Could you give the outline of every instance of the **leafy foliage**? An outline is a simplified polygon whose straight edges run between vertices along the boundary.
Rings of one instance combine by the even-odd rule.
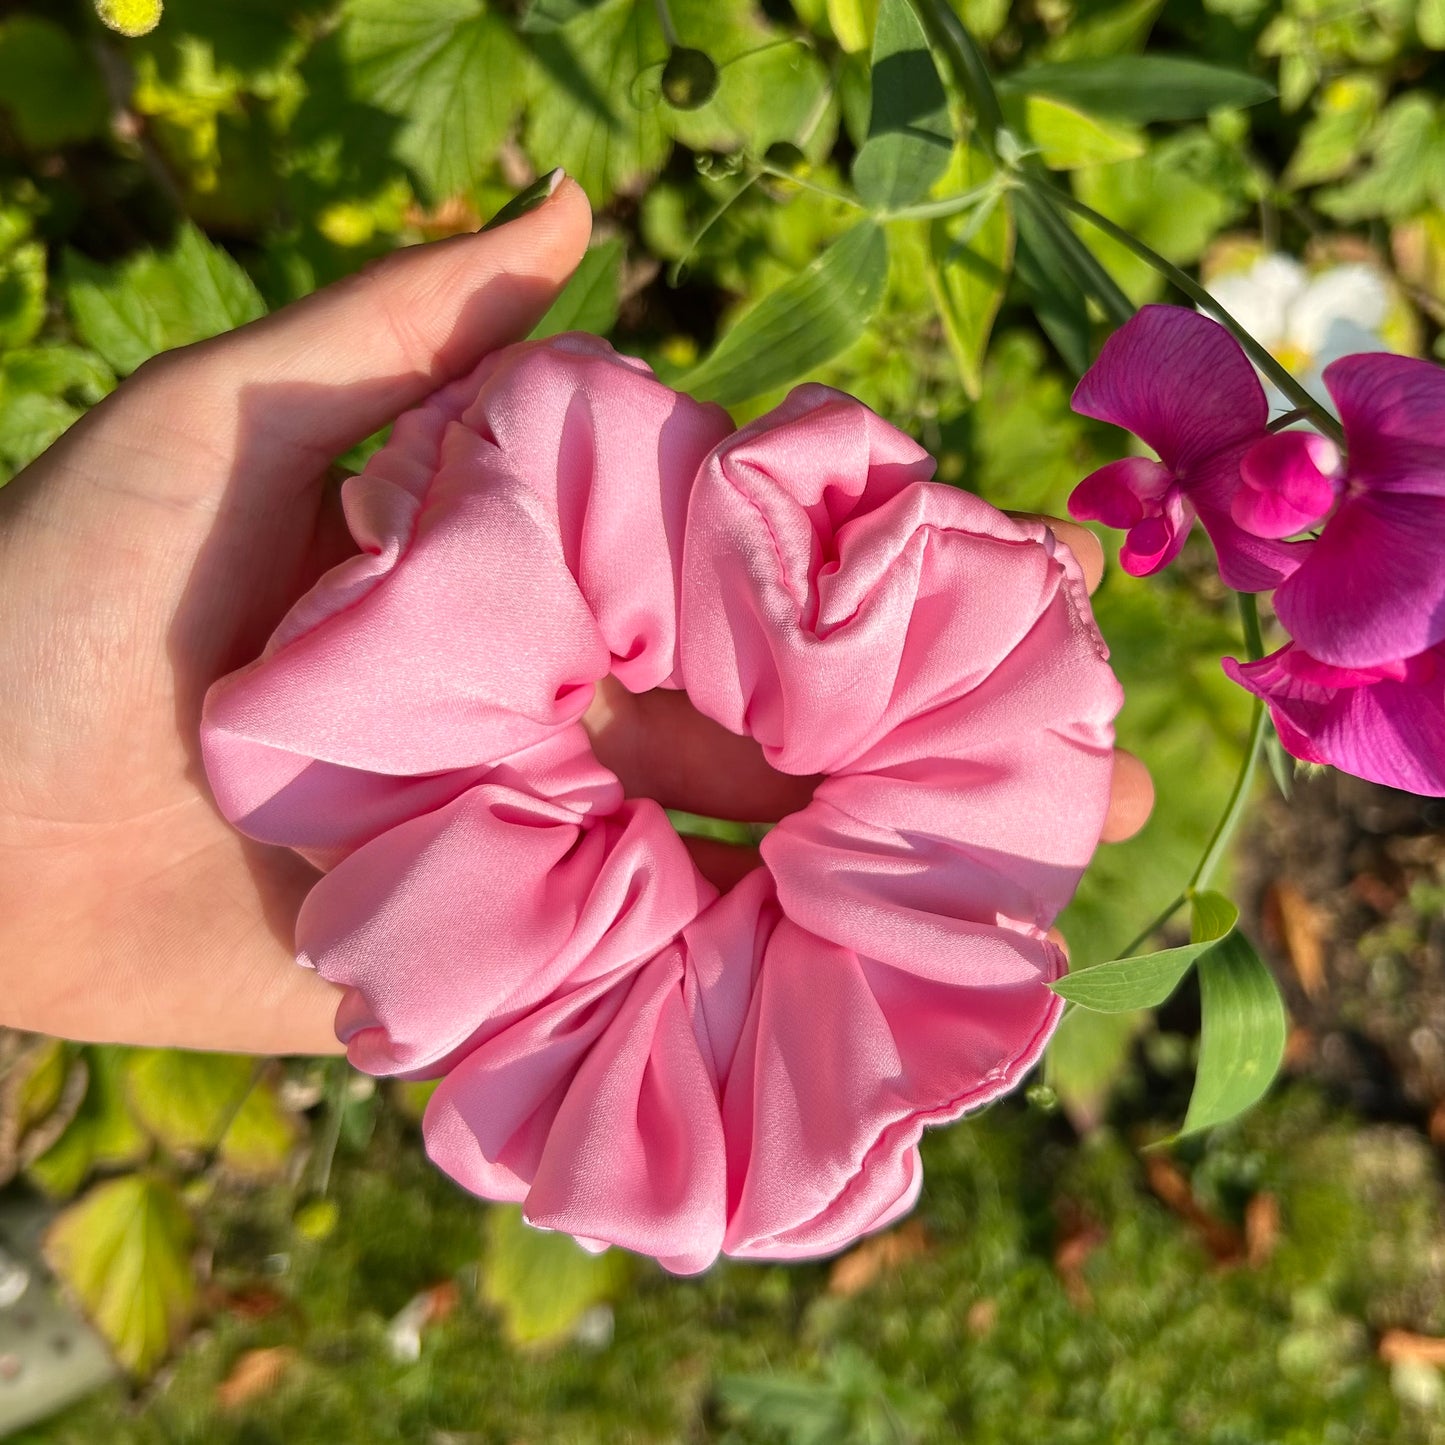
[[[850,389],[929,445],[942,477],[1008,507],[1058,512],[1079,476],[1119,453],[1120,437],[1071,414],[1068,393],[1101,342],[1101,273],[1136,303],[1168,295],[1158,275],[1109,238],[1058,216],[1021,178],[1042,173],[1176,263],[1207,268],[1243,227],[1290,253],[1327,245],[1396,264],[1437,350],[1445,311],[1445,13],[1439,0],[1106,0],[1027,6],[955,0],[997,82],[1004,132],[989,135],[949,58],[935,53],[907,0],[669,0],[303,0],[101,0],[72,8],[14,0],[0,20],[0,482],[13,475],[148,357],[246,322],[398,246],[474,228],[532,177],[561,164],[583,184],[599,213],[598,240],[537,332],[602,331],[673,381],[752,416],[806,378]],[[1170,985],[1197,969],[1203,1030],[1186,1134],[1230,1116],[1259,1096],[1282,1047],[1283,1014],[1264,967],[1230,927],[1139,960],[1108,961],[1189,875],[1240,758],[1246,706],[1216,667],[1236,639],[1204,566],[1143,584],[1112,570],[1095,607],[1128,695],[1119,738],[1148,761],[1159,788],[1155,817],[1140,839],[1102,853],[1062,921],[1077,969],[1059,988],[1120,1012],[1072,1011],[1050,1053],[1050,1083],[1076,1118],[1098,1117]],[[74,1209],[53,1245],[57,1260],[134,1371],[152,1369],[188,1315],[189,1183],[276,1176],[306,1132],[269,1075],[243,1062],[91,1047],[46,1058],[25,1098],[27,1132],[75,1108],[24,1176]],[[825,1350],[761,1388],[761,1361],[739,1346],[718,1370],[717,1407],[741,1431],[939,1431],[928,1390],[898,1385],[881,1335],[863,1356]],[[1027,1303],[1042,1287],[1013,1220],[988,1215],[1000,1179],[1022,1188],[1013,1129],[930,1146],[958,1166],[928,1187],[963,1191],[1002,1241],[957,1263],[959,1298],[982,1279],[1043,1321],[1034,1332],[1006,1329],[990,1365],[1004,1385],[925,1383],[997,1436],[1060,1307]],[[615,1299],[620,1269],[492,1213],[481,1290],[510,1340],[562,1341],[581,1310]],[[1075,1422],[1133,1400],[1129,1426],[1192,1387],[1152,1346],[1156,1303],[1131,1303],[1152,1245],[1180,1251],[1148,1216],[1122,1241],[1101,1301],[1101,1330],[1121,1329],[1150,1360],[1147,1388],[1092,1334],[1064,1373]],[[473,1258],[470,1203],[417,1205],[414,1230],[451,1218],[441,1240],[341,1239],[344,1263],[431,1286],[412,1266],[461,1272]],[[343,1149],[370,1136],[377,1105],[357,1099],[336,1116]],[[764,1319],[788,1290],[760,1272],[748,1307]],[[1380,1440],[1398,1423],[1367,1387],[1348,1384],[1380,1421]],[[317,1251],[307,1267],[350,1310],[350,1282],[324,1276]],[[1239,1317],[1217,1300],[1205,1341]],[[1080,269],[1080,242],[1103,271]],[[1314,1395],[1289,1396],[1304,1420]]]

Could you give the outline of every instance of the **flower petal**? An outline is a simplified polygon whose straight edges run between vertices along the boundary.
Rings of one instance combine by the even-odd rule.
[[[1305,562],[1277,591],[1273,604],[1281,622],[1305,652],[1337,667],[1372,667],[1423,652],[1445,638],[1445,497],[1376,492],[1348,498],[1309,547]]]
[[[1318,681],[1318,668],[1292,644],[1255,663],[1224,659],[1224,669],[1237,683],[1266,700],[1283,743],[1294,755],[1313,762],[1326,763],[1373,782],[1428,796],[1445,796],[1445,648],[1435,648],[1413,660],[1405,678],[1372,681],[1352,686],[1334,686]]]
[[[1108,338],[1098,359],[1077,386],[1071,402],[1075,411],[1128,429],[1152,447],[1168,469],[1176,473],[1196,465],[1222,448],[1262,433],[1268,414],[1263,388],[1242,349],[1221,325],[1188,308],[1149,304]]]
[[[1415,493],[1445,499],[1445,368],[1429,361],[1386,354],[1372,353],[1345,357],[1327,367],[1323,377],[1337,405],[1346,434],[1351,481],[1358,487],[1370,490]]]
[[[1245,452],[1240,465],[1241,486],[1232,497],[1230,511],[1235,524],[1260,538],[1283,539],[1308,529],[1323,518],[1334,505],[1343,464],[1338,447],[1327,438],[1309,431],[1287,431],[1262,437]]]
[[[1126,530],[1138,524],[1144,517],[1157,513],[1173,481],[1172,473],[1159,462],[1145,458],[1130,457],[1109,463],[1091,473],[1077,485],[1067,501],[1070,515],[1080,520],[1095,520],[1113,528]]]

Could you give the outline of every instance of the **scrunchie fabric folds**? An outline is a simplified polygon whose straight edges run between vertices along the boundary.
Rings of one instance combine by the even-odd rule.
[[[597,338],[571,335],[507,348],[406,416],[342,497],[359,553],[330,572],[290,611],[258,660],[212,687],[202,723],[204,759],[219,807],[250,837],[292,847],[323,870],[297,921],[298,957],[345,990],[336,1025],[354,1065],[371,1073],[441,1078],[423,1121],[429,1155],[478,1195],[521,1203],[533,1224],[655,1256],[673,1272],[700,1271],[720,1254],[782,1260],[830,1253],[909,1210],[920,1188],[919,1134],[1009,1090],[1036,1061],[1060,1013],[1048,984],[1065,966],[1047,932],[1096,846],[1107,806],[1118,693],[1075,560],[1040,523],[1014,521],[967,493],[932,483],[928,454],[853,398],[816,384],[799,387],[776,411],[735,432],[725,412],[678,394]],[[684,687],[697,710],[758,741],[777,770],[824,777],[810,803],[766,834],[761,865],[723,896],[703,878],[657,802],[629,797],[593,754],[579,719],[606,673],[633,691]]]

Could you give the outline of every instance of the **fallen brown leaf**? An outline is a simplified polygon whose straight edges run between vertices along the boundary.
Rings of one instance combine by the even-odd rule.
[[[1083,1310],[1091,1309],[1093,1304],[1092,1296],[1083,1277],[1083,1268],[1088,1258],[1107,1238],[1107,1232],[1095,1222],[1081,1219],[1074,1228],[1055,1248],[1054,1267],[1060,1278],[1067,1296],[1076,1309]]]
[[[1246,1260],[1250,1267],[1258,1269],[1268,1262],[1278,1244],[1280,1232],[1280,1211],[1277,1197],[1269,1192],[1260,1192],[1251,1197],[1245,1208],[1244,1229]]]
[[[1173,1161],[1160,1154],[1148,1154],[1144,1160],[1147,1180],[1154,1193],[1174,1212],[1196,1229],[1206,1247],[1219,1265],[1235,1265],[1245,1257],[1245,1241],[1238,1230],[1210,1214],[1197,1203],[1188,1179]]]
[[[1264,906],[1267,923],[1278,934],[1285,953],[1307,996],[1313,999],[1319,997],[1326,987],[1324,965],[1327,916],[1289,880],[1277,880],[1266,890]]]
[[[1428,1134],[1432,1143],[1439,1147],[1445,1148],[1445,1101],[1441,1101],[1433,1107],[1428,1123]]]
[[[297,1358],[296,1351],[287,1345],[248,1350],[239,1356],[225,1380],[218,1385],[215,1392],[217,1402],[223,1409],[235,1409],[276,1386]]]
[[[1417,1363],[1435,1365],[1445,1365],[1445,1338],[1426,1336],[1399,1329],[1391,1329],[1384,1332],[1379,1342],[1378,1351],[1379,1358],[1385,1363]]]
[[[921,1221],[913,1220],[897,1229],[871,1236],[837,1260],[830,1272],[827,1289],[830,1294],[843,1297],[851,1297],[874,1284],[883,1274],[895,1272],[902,1264],[927,1252],[928,1246],[927,1234]]]

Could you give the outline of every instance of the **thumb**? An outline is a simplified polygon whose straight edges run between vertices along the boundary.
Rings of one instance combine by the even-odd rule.
[[[592,221],[582,188],[558,171],[544,179],[542,203],[495,228],[400,250],[290,306],[228,334],[159,358],[135,379],[162,407],[175,400],[170,384],[184,382],[191,427],[215,441],[220,411],[234,416],[244,391],[268,398],[268,421],[261,438],[251,437],[251,463],[282,462],[293,477],[298,453],[316,462],[315,470],[466,370],[491,350],[526,336],[556,298],[586,250]]]

